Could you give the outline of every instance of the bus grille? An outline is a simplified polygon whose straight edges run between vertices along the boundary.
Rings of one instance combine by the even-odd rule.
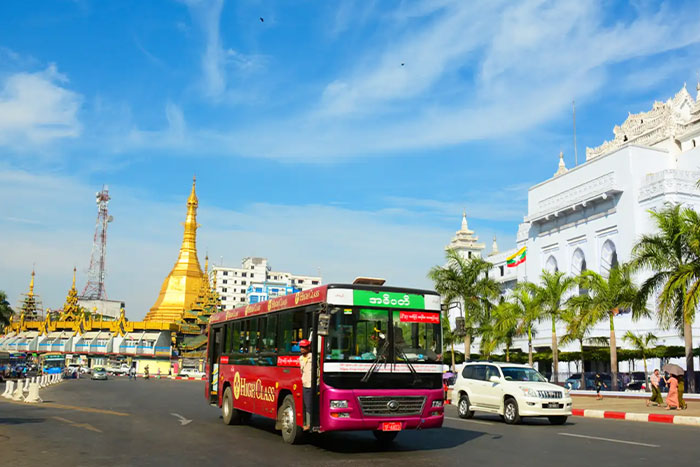
[[[394,416],[417,415],[421,414],[427,397],[423,396],[360,396],[358,399],[364,416]]]

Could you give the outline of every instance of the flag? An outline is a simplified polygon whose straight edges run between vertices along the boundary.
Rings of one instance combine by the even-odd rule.
[[[519,250],[515,253],[507,258],[506,261],[507,267],[515,267],[522,263],[526,261],[526,257],[527,247],[525,246]]]

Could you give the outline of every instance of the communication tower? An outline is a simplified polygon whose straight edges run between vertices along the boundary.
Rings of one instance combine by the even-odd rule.
[[[108,205],[110,198],[107,185],[103,185],[102,191],[96,193],[96,203],[98,207],[98,212],[93,243],[89,268],[87,276],[87,282],[80,298],[88,300],[106,300],[107,298],[104,284],[105,274],[105,264],[107,233],[107,224],[113,221],[113,217],[108,214]]]

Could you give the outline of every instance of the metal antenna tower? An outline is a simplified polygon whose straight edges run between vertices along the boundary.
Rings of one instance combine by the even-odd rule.
[[[98,207],[98,212],[88,274],[88,280],[80,298],[84,299],[103,300],[107,299],[104,283],[105,275],[105,263],[107,232],[107,224],[113,220],[113,217],[108,214],[108,205],[110,198],[107,185],[103,185],[102,191],[96,193],[96,203]]]

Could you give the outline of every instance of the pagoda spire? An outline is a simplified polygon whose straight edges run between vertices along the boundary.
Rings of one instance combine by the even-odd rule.
[[[30,297],[33,297],[34,295],[34,286],[35,272],[33,268],[31,275],[31,278],[29,287],[29,291],[27,295]]]
[[[181,318],[183,313],[195,300],[202,285],[204,275],[198,259],[196,247],[196,231],[199,226],[196,219],[198,200],[196,193],[196,177],[193,177],[192,188],[187,201],[186,219],[183,224],[184,228],[183,238],[177,261],[169,274],[164,281],[158,299],[145,317],[146,321],[153,320],[173,322]]]
[[[63,312],[60,318],[61,321],[73,320],[77,320],[79,316],[80,312],[80,308],[78,302],[78,293],[76,287],[76,269],[74,266],[73,273],[73,277],[71,289],[70,289],[66,298],[66,301],[63,307]]]

